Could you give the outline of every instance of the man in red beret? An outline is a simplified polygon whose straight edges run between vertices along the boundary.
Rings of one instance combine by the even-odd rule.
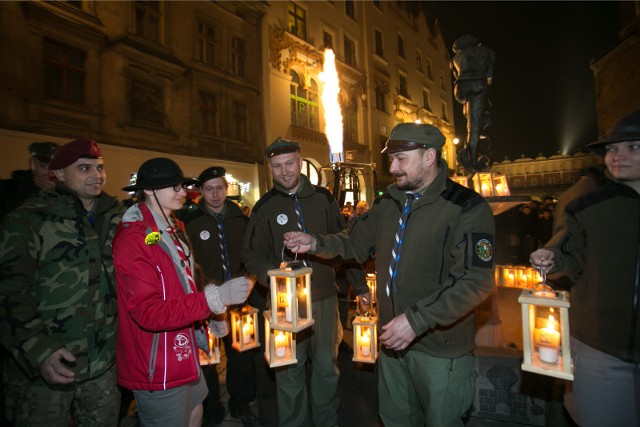
[[[74,419],[74,425],[92,424],[102,426],[117,425],[120,399],[115,376],[115,343],[117,306],[112,256],[112,239],[125,207],[103,191],[106,175],[100,149],[95,140],[82,139],[69,142],[58,149],[49,163],[49,168],[58,180],[53,190],[39,193],[6,216],[0,230],[0,342],[10,353],[5,373],[7,417],[15,425],[44,425],[54,420]]]

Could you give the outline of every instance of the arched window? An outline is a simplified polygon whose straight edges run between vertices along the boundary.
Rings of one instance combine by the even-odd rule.
[[[319,185],[319,181],[320,182],[318,169],[308,160],[304,159],[302,166],[301,173],[309,178],[310,182],[314,185]]]
[[[318,131],[319,128],[318,113],[318,87],[316,82],[311,78],[309,88],[303,88],[298,74],[294,70],[290,70],[290,74],[292,78],[290,86],[290,98],[291,120],[292,125]]]

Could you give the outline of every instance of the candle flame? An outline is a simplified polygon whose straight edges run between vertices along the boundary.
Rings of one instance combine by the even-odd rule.
[[[319,75],[320,80],[324,83],[321,98],[324,111],[325,125],[325,134],[329,143],[331,155],[342,155],[343,149],[343,119],[339,102],[338,97],[340,89],[338,76],[335,63],[335,53],[330,49],[325,49],[324,54],[324,59],[323,70]]]
[[[555,319],[553,315],[549,315],[547,323],[546,329],[553,330],[555,330]]]

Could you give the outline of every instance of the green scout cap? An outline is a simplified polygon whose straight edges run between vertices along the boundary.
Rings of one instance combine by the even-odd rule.
[[[437,127],[428,124],[408,123],[401,123],[394,127],[386,143],[385,148],[380,152],[389,154],[403,151],[407,151],[422,148],[434,148],[438,151],[440,151],[445,142],[445,137]]]
[[[217,178],[225,178],[226,174],[226,171],[224,167],[214,166],[215,167],[210,167],[206,169],[199,175],[198,180],[198,186],[200,187],[206,182],[212,179]]]
[[[294,152],[300,152],[301,149],[300,144],[294,141],[288,140],[278,137],[273,143],[266,148],[265,152],[266,158],[271,158],[277,155],[289,153]]]
[[[31,156],[38,158],[38,160],[45,162],[49,162],[53,156],[55,152],[59,147],[59,144],[52,142],[35,142],[28,146],[28,150]]]

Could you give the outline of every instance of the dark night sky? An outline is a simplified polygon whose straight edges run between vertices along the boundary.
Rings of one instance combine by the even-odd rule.
[[[561,152],[571,154],[597,138],[594,79],[589,64],[592,58],[599,57],[617,43],[620,26],[618,1],[602,2],[436,2],[428,1],[423,4],[430,24],[438,18],[449,52],[454,39],[465,34],[475,35],[485,46],[492,48],[496,54],[493,83],[489,93],[492,104],[493,125],[487,129],[493,141],[493,161],[502,161],[507,156],[514,161],[522,154],[534,158],[540,153],[546,157]],[[462,105],[455,101],[454,108],[457,133],[462,140],[466,134],[465,120],[462,114]]]

